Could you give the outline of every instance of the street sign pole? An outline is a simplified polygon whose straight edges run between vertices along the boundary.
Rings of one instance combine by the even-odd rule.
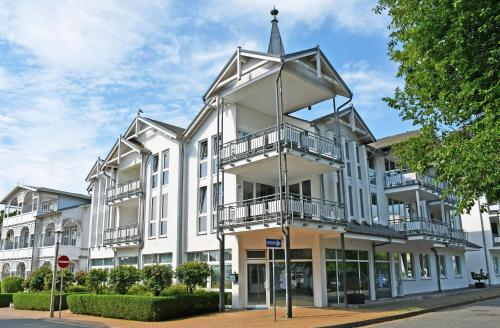
[[[62,301],[63,285],[63,269],[60,269],[61,275],[61,283],[60,287],[59,304],[59,318],[61,318],[61,311]]]
[[[273,291],[273,304],[274,318],[274,322],[276,322],[276,316],[277,318],[276,311],[276,292],[275,294],[276,289],[275,268],[275,248],[272,248],[272,271],[273,283],[272,281],[273,288],[272,293]]]
[[[266,247],[271,249],[272,259],[272,290],[273,308],[274,318],[274,322],[276,322],[277,318],[276,309],[277,305],[275,304],[277,303],[276,298],[276,292],[275,261],[275,248],[281,248],[282,246],[282,241],[279,239],[266,239]]]
[[[57,269],[58,263],[57,265],[58,259],[59,245],[60,241],[59,240],[59,236],[61,232],[60,230],[57,230],[55,235],[56,241],[54,259],[53,271],[52,282],[51,290],[50,307],[50,318],[54,317],[54,311],[55,305],[54,307],[55,295],[55,290]]]

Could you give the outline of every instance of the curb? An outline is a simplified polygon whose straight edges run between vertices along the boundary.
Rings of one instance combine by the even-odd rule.
[[[402,319],[417,316],[423,314],[439,311],[454,307],[461,306],[492,299],[500,298],[500,295],[494,295],[496,296],[491,296],[450,304],[414,311],[399,314],[378,318],[371,319],[360,321],[335,325],[323,326],[319,328],[347,328],[360,327],[370,325]]]

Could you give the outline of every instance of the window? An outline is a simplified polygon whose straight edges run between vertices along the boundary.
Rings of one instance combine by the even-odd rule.
[[[340,172],[337,172],[336,186],[337,198],[337,202],[341,203],[342,201],[341,183],[341,179]]]
[[[113,264],[113,258],[99,258],[95,259],[92,259],[91,262],[92,267],[105,266],[112,266]]]
[[[352,216],[353,216],[353,203],[352,190],[352,186],[348,186],[349,205],[349,215]]]
[[[217,154],[218,150],[217,139],[217,135],[213,135],[215,136],[212,136],[212,169],[212,174],[216,174],[217,172]]]
[[[158,197],[154,195],[151,199],[150,217],[149,228],[149,237],[157,236],[156,235],[156,231],[157,213],[157,209]]]
[[[499,268],[500,263],[499,258],[498,256],[494,256],[493,259],[493,266],[494,272],[497,276],[498,275],[500,274],[500,266]]]
[[[162,155],[162,185],[168,185],[169,181],[169,150],[165,150]]]
[[[143,255],[143,265],[160,264],[172,265],[172,253],[160,253],[158,254],[149,254]]]
[[[491,230],[494,237],[498,237],[499,235],[498,230],[498,226],[496,222],[491,222]]]
[[[214,289],[218,288],[219,284],[220,268],[219,264],[220,256],[219,250],[209,250],[211,251],[189,252],[187,255],[187,261],[192,262],[206,262],[209,264],[211,271],[211,276],[209,279],[208,284],[209,288],[213,288]],[[232,284],[229,278],[229,274],[232,273],[232,264],[231,266],[232,255],[231,250],[226,249],[224,253],[224,262],[225,260],[224,268],[225,282],[224,284],[226,289],[232,289]]]
[[[119,257],[119,265],[137,265],[138,263],[138,257],[136,256],[126,256],[124,257]]]
[[[446,259],[445,255],[440,255],[438,256],[439,268],[439,274],[440,278],[446,278],[447,276],[446,263]]]
[[[205,178],[207,175],[207,168],[208,148],[208,142],[209,141],[205,140],[199,143],[199,178]]]
[[[452,256],[453,267],[454,273],[456,277],[461,277],[462,275],[461,258],[460,256]]]
[[[160,235],[164,237],[167,233],[167,228],[168,208],[168,194],[162,194],[161,214],[160,227]]]
[[[352,176],[351,169],[351,164],[350,162],[346,162],[347,176],[350,177]]]
[[[420,254],[420,258],[421,276],[423,278],[430,278],[431,276],[430,258],[429,254]]]
[[[378,208],[377,199],[377,195],[376,193],[372,193],[371,196],[371,212],[372,220],[378,221]]]
[[[345,156],[346,160],[349,160],[350,158],[349,146],[349,142],[347,141],[345,141]]]
[[[217,194],[221,195],[218,197],[221,197],[222,193],[222,185],[219,181],[218,188],[217,187],[217,183],[212,184],[212,218],[211,227],[214,232],[217,228],[218,224],[217,223]],[[222,203],[222,199],[219,199],[219,203]]]
[[[361,215],[359,215],[363,218],[365,217],[364,210],[364,205],[363,194],[362,189],[359,189],[359,193],[360,209]]]
[[[155,188],[158,187],[158,173],[159,155],[157,154],[153,156],[151,166],[151,188]]]
[[[385,171],[392,171],[396,170],[396,163],[394,161],[387,159],[384,160],[385,167]]]
[[[204,186],[199,188],[199,204],[198,208],[199,212],[197,227],[197,232],[200,233],[206,232],[207,228],[207,188],[208,187]]]
[[[414,279],[414,261],[413,254],[411,253],[403,253],[402,252],[400,262],[401,260],[401,275],[403,278],[410,279]]]
[[[357,177],[360,181],[362,179],[362,175],[361,164],[361,148],[358,146],[356,146],[356,157],[357,173]]]
[[[73,227],[67,227],[63,229],[62,236],[62,245],[65,245],[76,246],[77,228],[76,226],[71,226]]]

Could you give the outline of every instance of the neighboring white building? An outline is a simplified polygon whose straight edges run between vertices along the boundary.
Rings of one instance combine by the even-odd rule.
[[[71,259],[70,270],[86,270],[88,257],[87,234],[89,230],[87,225],[90,202],[90,197],[83,195],[41,187],[18,185],[6,196],[0,202],[4,207],[3,223],[1,228],[0,259],[1,277],[14,276],[26,277],[30,272],[43,265],[48,265],[52,268],[54,263],[56,238],[60,231],[60,242],[59,255],[66,255]]]
[[[488,283],[495,285],[500,285],[500,223],[499,219],[500,207],[498,203],[489,205],[484,196],[481,200],[481,205],[485,206],[487,212],[481,213],[479,202],[475,203],[469,214],[463,214],[463,228],[468,232],[469,240],[474,243],[482,247],[481,251],[467,253],[466,260],[470,271],[479,272],[482,268],[484,272],[489,274],[489,279]],[[470,282],[473,283],[473,281],[469,275]]]
[[[278,303],[283,301],[286,282],[283,249],[276,252],[275,280],[271,269],[270,254],[265,245],[266,238],[283,239],[283,230],[289,231],[291,284],[294,305],[311,305],[323,307],[343,301],[343,281],[338,269],[342,260],[342,237],[345,242],[345,257],[349,284],[368,299],[375,299],[467,287],[469,282],[465,251],[478,247],[468,241],[452,196],[442,199],[441,192],[445,185],[435,185],[432,174],[421,175],[396,167],[391,154],[391,145],[412,136],[414,132],[376,140],[353,106],[335,106],[340,97],[352,99],[351,92],[319,47],[285,55],[275,16],[273,20],[268,53],[237,49],[204,96],[205,105],[186,130],[138,115],[118,139],[105,159],[96,161],[87,178],[92,199],[89,236],[90,268],[110,268],[122,264],[144,266],[153,263],[165,263],[174,266],[186,261],[204,261],[211,266],[214,273],[206,287],[218,288],[220,270],[219,235],[225,236],[224,272],[226,290],[232,292],[232,306],[236,308],[268,306],[272,304],[271,286],[276,283]],[[310,121],[291,116],[296,112],[326,101],[332,102],[332,113]],[[238,282],[229,281],[229,273],[237,274]]]

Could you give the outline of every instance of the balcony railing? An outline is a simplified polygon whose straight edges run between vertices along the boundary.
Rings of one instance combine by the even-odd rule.
[[[450,234],[452,239],[459,240],[468,240],[468,235],[466,231],[459,229],[450,229]]]
[[[138,224],[133,224],[129,225],[110,228],[105,229],[104,234],[104,244],[112,244],[125,243],[136,242],[140,240],[140,236]]]
[[[285,206],[288,206],[289,216],[287,220],[299,220],[308,222],[327,223],[340,223],[344,222],[344,205],[339,203],[293,194],[288,194],[284,193],[282,202],[280,203],[279,194],[272,195],[241,201],[220,206],[221,224],[224,228],[229,228],[233,226],[247,226],[261,223],[266,224],[274,222],[280,223],[280,214],[285,212]]]
[[[273,126],[226,143],[222,145],[221,156],[221,164],[223,165],[254,156],[268,153],[277,150],[278,142],[281,142],[282,147],[300,151],[304,153],[330,160],[341,161],[341,154],[339,145],[330,139],[309,131],[292,125],[287,123],[282,123],[280,133],[280,138],[278,138],[278,130],[277,126]]]
[[[389,222],[389,227],[405,235],[426,235],[436,237],[447,238],[451,237],[450,229],[448,225],[443,222],[439,221],[432,220],[425,218],[402,218],[397,220],[393,220]]]
[[[106,198],[108,202],[117,200],[123,198],[131,197],[142,193],[143,189],[140,177],[137,177],[132,179],[115,185],[107,188],[106,193]]]
[[[493,236],[493,242],[495,246],[500,246],[500,236]]]

